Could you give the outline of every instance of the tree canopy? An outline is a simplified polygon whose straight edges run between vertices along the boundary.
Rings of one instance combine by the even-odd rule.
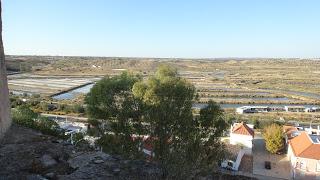
[[[266,149],[271,153],[275,153],[283,149],[284,147],[284,135],[281,126],[280,126],[276,124],[272,124],[268,126],[264,129],[264,133],[263,136],[265,140],[266,145]]]
[[[104,148],[109,151],[114,153],[118,153],[129,156],[137,153],[138,149],[137,145],[132,140],[132,136],[135,134],[140,133],[141,129],[141,107],[141,102],[132,95],[132,88],[135,83],[142,79],[126,72],[118,76],[104,78],[98,82],[94,86],[88,94],[85,99],[89,116],[94,119],[102,119],[106,121],[106,127],[105,132],[102,132],[103,136],[100,141]]]
[[[167,158],[165,156],[169,151],[171,145],[175,145],[177,141],[184,141],[190,133],[186,132],[194,125],[191,108],[195,91],[195,87],[178,76],[174,69],[162,65],[157,71],[155,76],[151,77],[145,82],[141,82],[134,85],[133,91],[134,95],[142,100],[145,104],[144,115],[146,122],[150,123],[148,131],[151,137],[156,137],[155,140],[154,149],[157,159]]]
[[[108,146],[112,146],[111,152],[123,154],[131,156],[134,152],[138,151],[140,142],[130,144],[130,139],[134,136],[147,136],[152,140],[152,144],[154,155],[154,160],[160,162],[167,176],[176,177],[186,177],[197,168],[210,167],[223,157],[224,153],[222,144],[219,138],[227,126],[224,117],[223,112],[216,103],[210,101],[207,107],[201,110],[199,118],[194,117],[192,111],[192,106],[197,96],[195,87],[184,78],[179,77],[176,69],[166,65],[161,65],[152,77],[151,76],[144,80],[136,76],[126,73],[113,77],[107,77],[98,82],[87,96],[86,101],[89,114],[91,118],[106,120],[108,125],[110,124],[108,132],[101,140]],[[106,150],[110,150],[107,146]]]

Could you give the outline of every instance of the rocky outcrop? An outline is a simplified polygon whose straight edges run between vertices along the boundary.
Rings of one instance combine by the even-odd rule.
[[[74,180],[79,179],[161,179],[161,170],[157,166],[157,165],[149,162],[134,160],[126,160],[119,157],[112,156],[101,152],[86,152],[78,155],[72,158],[68,161],[70,166],[76,170],[70,174],[58,176],[59,179],[67,180],[74,179]]]
[[[64,180],[93,179],[141,179],[163,179],[163,174],[158,164],[144,161],[145,160],[128,160],[119,156],[111,155],[98,151],[93,151],[89,149],[75,147],[69,143],[64,142],[52,136],[47,136],[27,128],[20,127],[13,124],[13,125],[0,142],[0,180],[5,179],[24,179],[33,180],[60,179]],[[198,179],[209,180],[213,179],[234,180],[239,180],[255,179],[242,176],[236,176],[219,173],[207,174],[189,179]]]
[[[139,160],[127,160],[117,156],[113,156],[99,151],[93,151],[88,148],[82,148],[80,149],[68,143],[62,142],[55,137],[43,135],[42,134],[24,127],[13,125],[1,141],[0,150],[0,179],[85,179],[160,179],[161,175],[160,170],[155,164]]]
[[[6,68],[5,61],[4,51],[2,37],[2,24],[1,5],[1,1],[0,4],[0,139],[11,125],[10,113],[9,104],[9,93],[8,89]]]

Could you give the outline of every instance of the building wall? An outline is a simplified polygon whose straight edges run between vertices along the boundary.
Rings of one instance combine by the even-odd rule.
[[[287,155],[291,163],[291,167],[297,169],[308,172],[319,173],[320,175],[320,171],[317,171],[317,164],[318,160],[305,158],[297,157],[296,157],[293,152],[290,143],[288,147],[288,151]],[[302,166],[302,164],[305,164],[305,167]]]
[[[317,170],[317,160],[304,158],[297,157],[296,160],[295,164],[295,168],[298,169],[308,172],[315,172],[316,174]],[[301,166],[301,164],[305,164],[307,166],[303,167]]]
[[[252,143],[253,137],[248,135],[242,135],[238,134],[230,133],[230,144],[234,144],[233,145],[237,144],[241,144],[248,148],[252,148]]]
[[[236,112],[239,114],[243,114],[244,110],[241,108],[236,108]]]
[[[9,104],[9,94],[7,82],[7,77],[6,69],[4,52],[2,38],[2,25],[1,6],[1,1],[0,4],[0,139],[11,125],[10,111]]]
[[[288,148],[287,156],[291,164],[291,167],[294,168],[295,168],[296,164],[296,158],[292,150],[292,148],[290,144],[289,143]]]

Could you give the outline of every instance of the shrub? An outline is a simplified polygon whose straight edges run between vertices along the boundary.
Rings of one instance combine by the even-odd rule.
[[[38,114],[32,111],[29,106],[25,105],[21,105],[23,106],[18,106],[17,108],[12,111],[12,118],[14,122],[18,124],[26,127],[33,128],[35,127],[35,121],[34,121],[38,116]]]
[[[255,130],[256,129],[260,129],[260,121],[256,119],[254,119],[253,123],[254,125]]]
[[[11,95],[10,99],[11,105],[12,108],[16,108],[16,107],[21,105],[25,103],[17,97],[12,97]]]
[[[85,108],[82,106],[78,104],[77,104],[75,105],[74,105],[72,109],[74,113],[84,113],[85,112]]]
[[[35,120],[35,129],[39,130],[40,131],[45,134],[56,136],[63,136],[64,134],[64,132],[60,129],[58,124],[54,121],[48,119],[48,117],[40,117]]]
[[[64,136],[64,134],[63,130],[61,130],[56,122],[48,119],[47,117],[42,117],[38,114],[33,111],[32,111],[30,107],[26,105],[23,105],[18,107],[12,111],[12,118],[15,123],[19,125],[37,130],[38,130],[45,134],[62,137]]]

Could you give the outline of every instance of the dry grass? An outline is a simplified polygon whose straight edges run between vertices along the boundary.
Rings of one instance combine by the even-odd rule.
[[[203,98],[209,98],[216,99],[222,97],[228,97],[232,96],[232,100],[218,100],[227,103],[281,103],[283,102],[249,99],[253,97],[285,97],[290,98],[290,102],[285,103],[305,103],[320,104],[320,61],[310,60],[282,59],[260,59],[242,60],[226,59],[220,60],[168,59],[146,58],[115,58],[93,57],[47,57],[49,60],[44,57],[40,58],[38,56],[39,63],[33,62],[37,67],[42,61],[43,66],[32,73],[34,74],[56,76],[56,75],[75,76],[86,76],[109,75],[118,74],[125,70],[144,75],[148,75],[153,74],[156,69],[160,64],[165,63],[177,68],[182,77],[186,78],[193,83],[194,83],[198,90],[202,90]],[[317,94],[312,96],[294,93],[288,91],[297,91]],[[29,57],[17,58],[25,60]],[[266,94],[257,94],[257,92],[263,92]],[[241,91],[246,93],[237,93]],[[247,100],[242,98],[248,97]]]

